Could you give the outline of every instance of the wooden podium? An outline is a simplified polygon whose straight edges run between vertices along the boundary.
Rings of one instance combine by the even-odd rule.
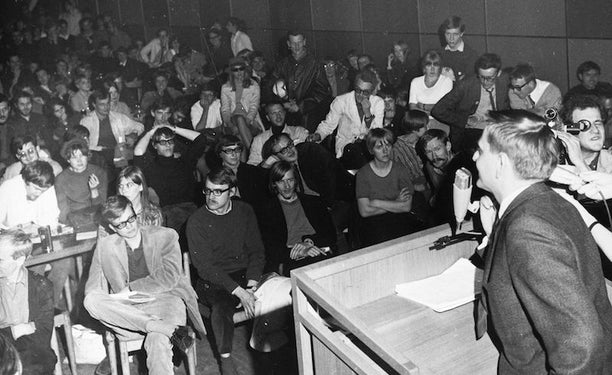
[[[434,228],[298,269],[291,272],[299,365],[301,374],[362,374],[366,375],[381,374],[496,374],[498,353],[487,335],[478,341],[475,339],[474,302],[446,312],[438,313],[422,305],[396,295],[394,289],[397,284],[421,279],[439,274],[461,257],[467,258],[472,255],[477,245],[473,240],[449,246],[441,250],[428,250],[435,240],[451,233],[447,225]]]

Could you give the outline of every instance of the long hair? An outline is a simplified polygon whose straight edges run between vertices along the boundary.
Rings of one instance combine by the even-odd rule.
[[[253,83],[252,78],[252,70],[250,66],[246,62],[243,58],[236,57],[238,58],[231,58],[228,65],[230,70],[228,76],[228,82],[232,88],[232,92],[236,90],[236,84],[234,78],[234,76],[231,71],[232,67],[237,66],[244,68],[244,72],[242,84],[243,88],[249,88]]]
[[[117,185],[121,180],[121,178],[125,178],[138,185],[142,186],[142,190],[140,194],[140,199],[142,210],[141,212],[142,224],[151,224],[162,218],[160,216],[161,211],[157,205],[150,201],[149,188],[145,178],[144,174],[140,168],[136,166],[128,166],[121,170],[117,179]]]

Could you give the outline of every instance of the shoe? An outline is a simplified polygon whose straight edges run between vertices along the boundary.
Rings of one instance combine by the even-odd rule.
[[[110,375],[111,373],[110,362],[108,357],[105,357],[96,367],[94,374],[97,375]]]
[[[190,349],[194,342],[193,338],[189,336],[188,326],[180,326],[175,329],[170,339],[171,343],[180,350],[185,353]]]

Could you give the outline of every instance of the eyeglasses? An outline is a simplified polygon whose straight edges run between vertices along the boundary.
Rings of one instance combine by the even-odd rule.
[[[275,154],[280,154],[285,155],[285,156],[289,154],[290,150],[291,150],[296,147],[295,146],[293,143],[289,143],[288,145],[280,149],[279,151],[275,152]]]
[[[29,149],[17,152],[17,156],[20,158],[22,158],[28,156],[32,156],[36,155],[37,151],[35,148],[31,148]]]
[[[238,72],[243,71],[246,69],[243,67],[235,67],[231,68],[232,73],[233,72]]]
[[[227,155],[229,156],[240,155],[243,150],[243,148],[241,147],[235,147],[237,148],[229,149],[231,148],[222,149],[222,152]]]
[[[522,90],[523,88],[531,82],[531,80],[530,80],[521,85],[513,85],[511,84],[509,85],[511,89],[518,91]]]
[[[486,82],[493,82],[497,78],[497,74],[493,75],[495,76],[486,76],[478,75],[478,77],[481,81]]]
[[[137,215],[135,214],[131,215],[126,221],[121,222],[117,224],[113,224],[111,223],[112,226],[117,229],[123,229],[129,224],[133,223],[137,219]]]
[[[172,138],[168,139],[161,139],[155,142],[158,144],[164,146],[169,146],[174,144],[174,139]]]
[[[371,90],[364,90],[359,88],[355,88],[355,93],[358,94],[367,96],[371,95]]]
[[[229,187],[225,189],[212,189],[204,188],[202,191],[205,196],[207,196],[212,195],[217,197],[230,190],[232,188],[230,187]]]

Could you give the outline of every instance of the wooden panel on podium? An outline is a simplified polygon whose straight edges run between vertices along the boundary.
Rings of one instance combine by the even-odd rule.
[[[488,337],[475,341],[473,303],[440,314],[414,302],[395,296],[394,289],[397,284],[420,279],[439,274],[460,258],[471,256],[476,245],[473,241],[456,244],[439,251],[428,250],[434,241],[450,232],[446,226],[441,226],[295,270],[291,274],[292,278],[299,365],[301,374],[328,374],[331,367],[341,374],[447,374],[451,373],[488,374],[495,373],[498,354]]]

